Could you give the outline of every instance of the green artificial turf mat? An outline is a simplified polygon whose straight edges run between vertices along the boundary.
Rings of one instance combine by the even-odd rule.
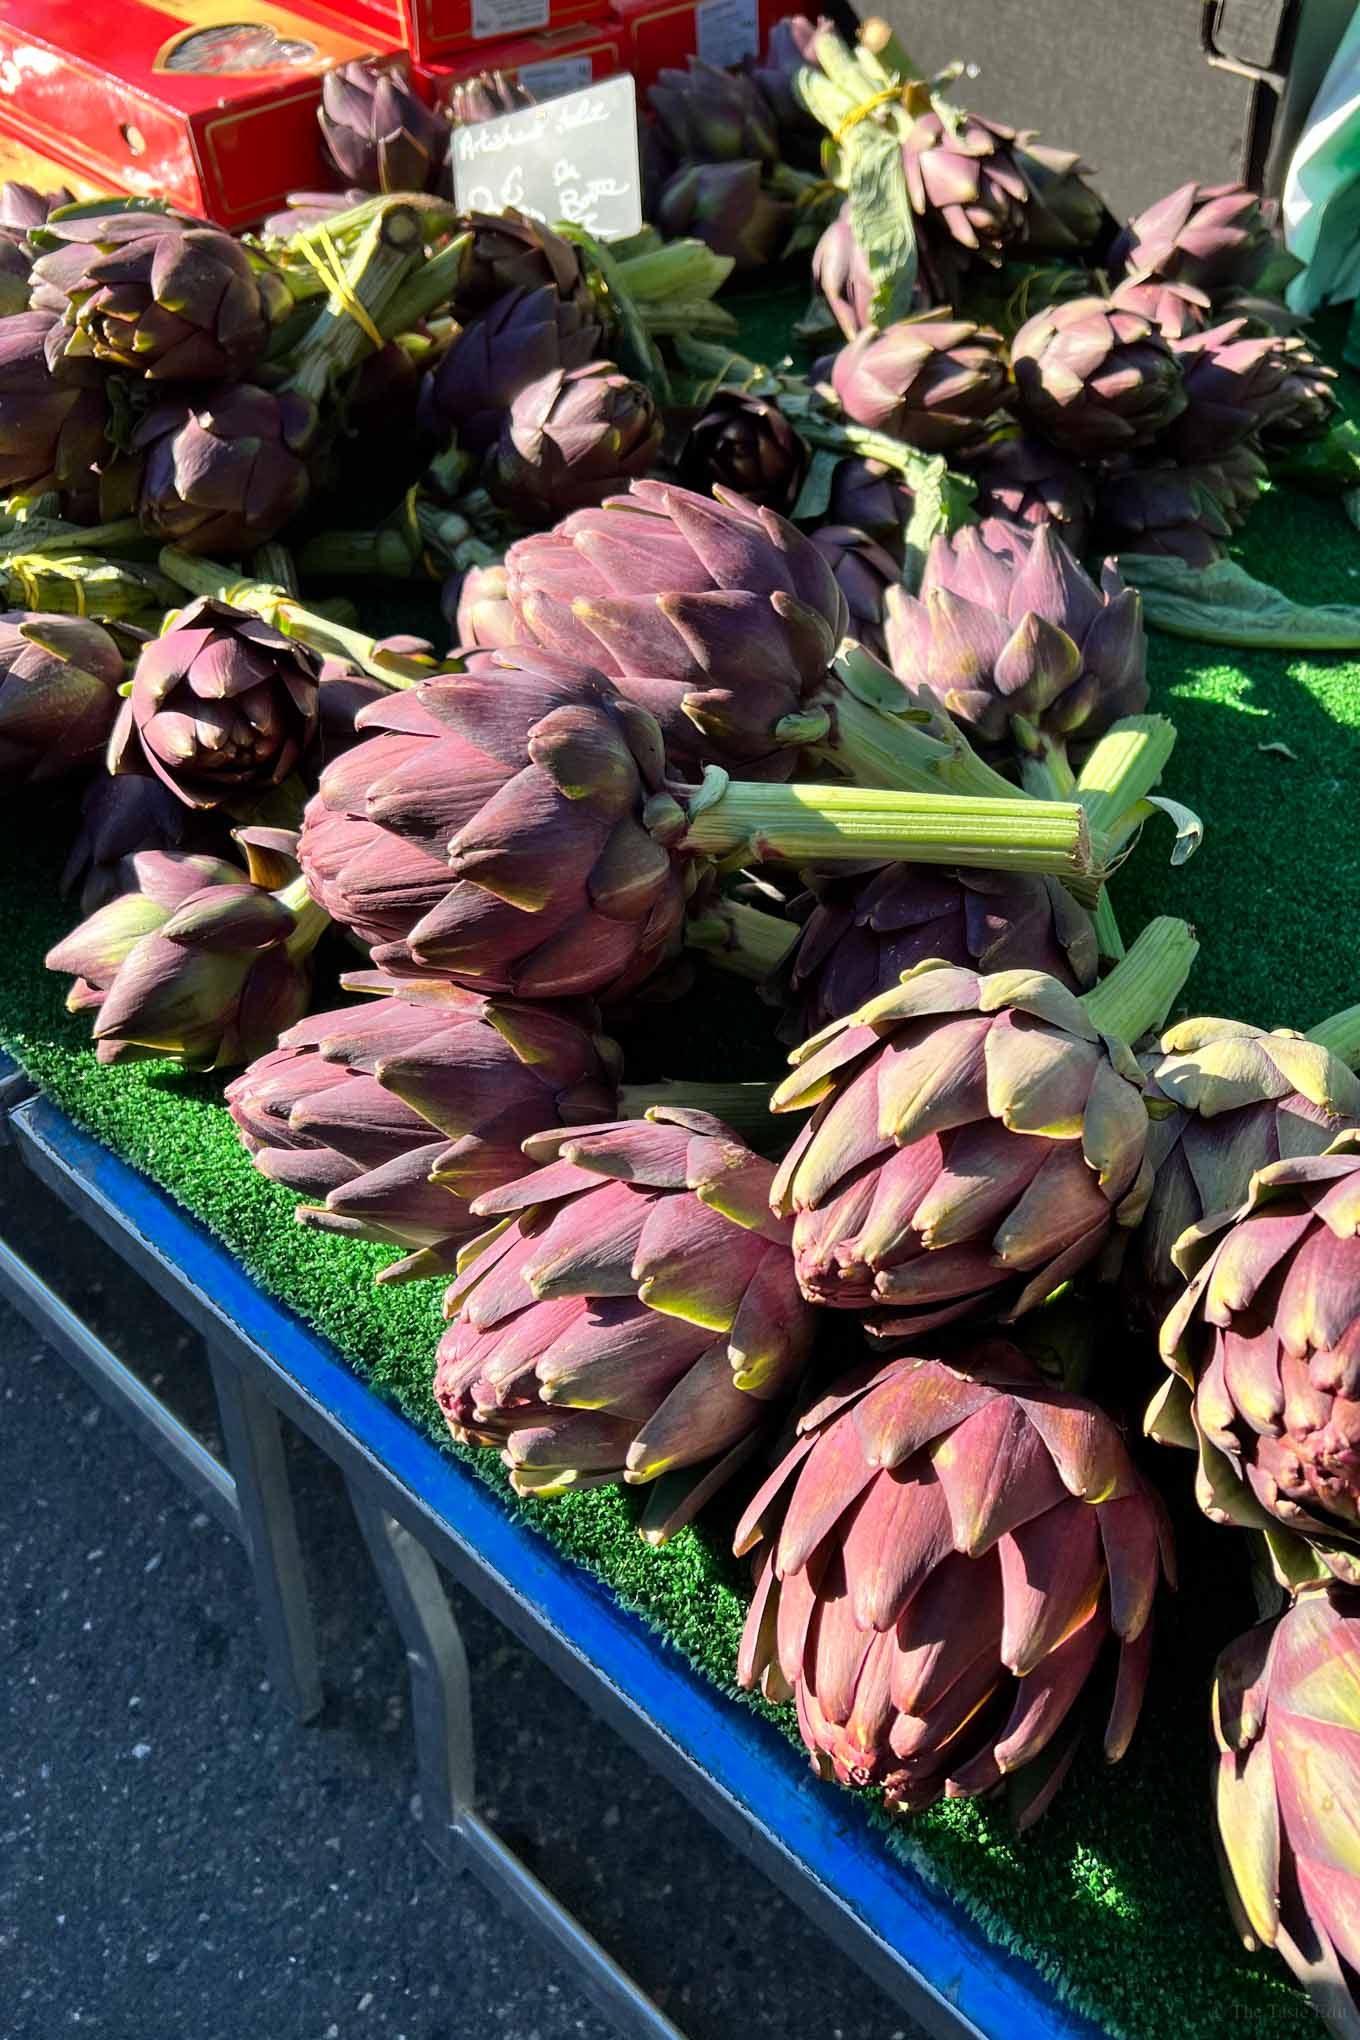
[[[881,1821],[884,1844],[946,1887],[997,1941],[1033,1963],[1070,2002],[1129,2040],[1306,2040],[1320,2030],[1279,1963],[1243,1954],[1219,1893],[1208,1818],[1208,1681],[1216,1650],[1253,1618],[1239,1541],[1205,1524],[1188,1503],[1189,1463],[1162,1456],[1163,1484],[1184,1490],[1179,1526],[1184,1590],[1164,1608],[1149,1704],[1129,1758],[1111,1773],[1089,1743],[1052,1811],[1032,1834],[1014,1841],[997,1813],[976,1805],[946,1805],[906,1825]],[[1182,1008],[1304,1026],[1360,996],[1346,931],[1360,920],[1360,836],[1355,811],[1360,747],[1360,663],[1337,658],[1231,654],[1155,636],[1150,649],[1154,700],[1182,732],[1166,787],[1202,810],[1208,830],[1201,853],[1178,873],[1166,868],[1170,834],[1153,828],[1116,889],[1126,931],[1159,910],[1183,913],[1198,926],[1204,949]],[[428,1390],[440,1320],[438,1284],[374,1290],[383,1250],[304,1231],[292,1221],[293,1198],[257,1175],[236,1141],[215,1079],[188,1079],[164,1063],[101,1070],[88,1046],[86,1025],[63,1013],[64,983],[41,969],[42,953],[73,920],[55,885],[69,844],[75,810],[46,793],[13,809],[3,861],[6,970],[0,980],[0,1038],[63,1109],[167,1189],[223,1239],[262,1288],[290,1303],[424,1432],[441,1439]],[[462,1455],[564,1553],[590,1568],[729,1692],[742,1613],[741,1576],[727,1554],[725,1509],[655,1553],[634,1536],[638,1495],[599,1490],[527,1511],[508,1495],[494,1454]],[[751,994],[721,983],[710,1006],[649,1015],[626,1039],[632,1075],[758,1076],[777,1067],[770,1015]],[[1277,489],[1253,516],[1240,555],[1255,572],[1311,599],[1360,600],[1360,540],[1336,506]],[[1145,1351],[1126,1365],[1156,1370]],[[778,304],[786,331],[792,294]],[[1139,1390],[1123,1371],[1116,1390]]]

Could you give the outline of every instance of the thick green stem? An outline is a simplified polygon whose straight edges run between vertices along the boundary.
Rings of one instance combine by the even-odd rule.
[[[466,233],[458,237],[421,264],[396,288],[375,320],[385,339],[391,340],[417,327],[441,306],[451,299],[462,280],[473,235]]]
[[[735,783],[711,769],[702,790],[681,796],[689,827],[677,831],[680,849],[721,857],[737,852],[755,860],[799,863],[905,861],[1079,876],[1090,871],[1090,839],[1084,812],[1077,803],[1038,802],[1021,795],[997,800],[838,786]]]
[[[826,738],[811,742],[810,755],[845,772],[859,786],[922,793],[948,792],[978,797],[1016,800],[1016,788],[977,756],[961,732],[942,712],[931,718],[886,711],[844,683],[842,659],[810,708],[826,710],[830,724]]]
[[[1134,812],[1158,783],[1176,743],[1176,727],[1164,716],[1146,715],[1120,719],[1096,744],[1075,782],[1075,796],[1086,809],[1094,836],[1117,850],[1140,823]]]
[[[686,944],[705,953],[715,965],[754,982],[761,983],[778,967],[798,939],[799,929],[793,923],[733,900],[719,899],[701,915],[692,915],[685,925]]]
[[[401,580],[424,574],[419,551],[402,530],[390,526],[368,531],[334,531],[321,533],[307,540],[298,551],[299,569],[306,579],[362,577]]]
[[[618,1097],[619,1118],[643,1118],[653,1106],[706,1111],[738,1131],[757,1134],[767,1131],[773,1122],[769,1109],[771,1085],[759,1082],[715,1083],[660,1080],[620,1086]]]
[[[276,586],[295,598],[300,592],[296,563],[288,547],[276,540],[257,548],[250,556],[248,563],[251,580]]]
[[[1187,923],[1173,917],[1159,917],[1145,927],[1122,959],[1103,982],[1080,999],[1089,1018],[1102,1033],[1132,1043],[1148,1032],[1160,1029],[1191,970],[1199,946]]]
[[[6,533],[0,546],[0,554],[17,551],[27,557],[78,552],[85,554],[104,556],[124,546],[145,544],[146,535],[137,519],[126,518],[94,526],[81,526],[61,521],[52,527],[40,526],[28,533],[21,522]]]
[[[1307,1039],[1325,1047],[1351,1068],[1360,1070],[1360,1005],[1353,1005],[1333,1015],[1307,1031]]]
[[[1092,914],[1101,957],[1117,961],[1125,956],[1126,948],[1107,886],[1102,886]]]
[[[162,611],[179,603],[179,590],[154,568],[81,555],[59,556],[46,554],[38,556],[10,555],[0,560],[0,587],[7,608],[111,620],[146,616],[147,611]]]
[[[420,260],[422,231],[417,211],[403,202],[390,200],[374,217],[347,261],[336,253],[328,259],[341,265],[331,290],[295,353],[286,388],[320,403],[333,383],[379,345],[384,331],[379,321]]]

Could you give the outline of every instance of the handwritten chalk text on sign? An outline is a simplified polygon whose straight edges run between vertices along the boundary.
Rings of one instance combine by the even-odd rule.
[[[541,104],[454,131],[452,157],[455,201],[460,209],[495,213],[511,207],[542,221],[569,220],[604,240],[623,238],[637,232],[642,225],[634,81],[624,74]]]

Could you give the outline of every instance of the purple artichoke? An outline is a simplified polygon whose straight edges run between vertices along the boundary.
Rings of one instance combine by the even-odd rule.
[[[1141,1314],[1161,1320],[1185,1287],[1171,1253],[1181,1234],[1214,1214],[1236,1210],[1247,1197],[1254,1172],[1278,1162],[1323,1152],[1340,1131],[1360,1128],[1360,1079],[1322,1045],[1285,1030],[1269,1032],[1236,1021],[1201,1018],[1180,1023],[1163,1034],[1158,1051],[1142,1056],[1151,1122],[1147,1152],[1154,1171],[1152,1194],[1135,1243],[1130,1291]]]
[[[848,527],[825,524],[812,533],[812,542],[829,566],[845,600],[848,614],[847,634],[882,658],[886,656],[885,617],[888,591],[900,582],[901,564],[893,555],[863,532]]]
[[[1258,279],[1270,257],[1274,205],[1264,205],[1255,193],[1240,183],[1203,186],[1192,181],[1178,188],[1134,219],[1112,245],[1107,264],[1110,274],[1185,284],[1212,295],[1232,288],[1248,288]]]
[[[51,950],[45,960],[48,968],[77,976],[66,1005],[71,1012],[94,1012],[98,1060],[103,1064],[169,1056],[191,1070],[236,1066],[262,1054],[308,1009],[311,985],[310,950],[325,924],[314,908],[248,881],[240,868],[215,857],[145,851],[126,860],[125,887]]]
[[[422,392],[421,421],[427,431],[445,441],[453,433],[465,450],[481,456],[496,444],[512,404],[521,393],[556,371],[578,369],[598,359],[603,330],[589,307],[549,286],[507,292],[485,316],[468,325],[427,378]]]
[[[1277,1522],[1309,1541],[1317,1558],[1339,1579],[1360,1584],[1360,1134],[1342,1133],[1323,1154],[1296,1155],[1263,1167],[1252,1176],[1247,1198],[1235,1213],[1215,1213],[1180,1237],[1174,1257],[1188,1284],[1162,1326],[1159,1343],[1173,1377],[1148,1418],[1158,1437],[1199,1441],[1199,1499],[1206,1512],[1220,1521]]]
[[[1261,444],[1270,452],[1285,452],[1300,444],[1326,436],[1336,420],[1340,406],[1336,392],[1337,370],[1321,360],[1304,339],[1290,335],[1279,342],[1285,366],[1284,378],[1276,391],[1260,433]]]
[[[757,509],[720,490],[716,501],[660,482],[644,481],[600,509],[578,513],[553,531],[518,541],[506,553],[507,594],[528,641],[599,668],[631,700],[651,711],[661,725],[669,758],[689,768],[711,761],[740,768],[741,777],[789,778],[797,767],[798,747],[778,734],[782,719],[798,712],[825,675],[847,626],[849,613],[834,574],[813,543],[770,510]]]
[[[977,438],[1003,399],[1007,384],[1005,349],[999,335],[964,320],[955,320],[944,310],[897,322],[882,332],[868,327],[834,356],[831,383],[846,416],[871,429],[885,431],[928,452],[953,450]]]
[[[797,1385],[812,1344],[813,1316],[797,1292],[786,1224],[771,1218],[767,1200],[772,1170],[719,1121],[702,1112],[654,1108],[645,1120],[541,1134],[524,1143],[536,1172],[476,1200],[479,1214],[509,1221],[468,1251],[445,1305],[453,1323],[440,1345],[434,1392],[456,1438],[500,1446],[517,1492],[542,1497],[606,1482],[650,1483],[669,1470],[704,1467],[703,1495],[741,1459]]]
[[[267,542],[300,510],[311,489],[307,460],[319,426],[316,409],[305,397],[241,384],[223,386],[200,399],[161,404],[148,411],[132,434],[132,452],[142,456],[137,512],[148,533],[190,551],[230,559]]]
[[[755,505],[788,513],[796,502],[808,464],[808,449],[775,402],[745,391],[719,389],[690,431],[679,463],[679,474],[687,486],[704,494],[716,485],[737,493]]]
[[[491,69],[451,83],[445,104],[451,127],[476,125],[535,104],[534,96],[514,75],[498,69]]]
[[[1057,981],[1031,969],[984,975],[933,959],[793,1052],[794,1073],[772,1095],[775,1112],[817,1107],[781,1166],[771,1197],[775,1211],[795,1218],[794,1245],[800,1284],[809,1300],[866,1313],[878,1337],[912,1336],[967,1317],[992,1316],[1009,1323],[1033,1309],[1101,1253],[1114,1228],[1137,1224],[1152,1182],[1144,1157],[1148,1122],[1138,1065],[1122,1042],[1102,1037],[1077,998]]]
[[[1098,478],[1095,506],[1095,538],[1101,550],[1109,554],[1134,553],[1179,557],[1192,566],[1206,566],[1222,556],[1234,524],[1205,471],[1152,460],[1142,465],[1122,464],[1105,472]]]
[[[504,562],[488,566],[470,568],[459,580],[454,626],[456,646],[461,649],[502,649],[522,641],[523,633],[508,598],[508,580]]]
[[[52,193],[41,193],[22,182],[8,181],[0,185],[0,313],[7,317],[28,309],[30,303],[31,269],[38,252],[29,238],[34,229],[43,225],[52,211],[75,202],[72,193],[63,187]]]
[[[496,215],[471,213],[463,224],[473,237],[455,294],[454,311],[464,325],[488,312],[510,292],[534,292],[550,286],[560,298],[576,303],[579,315],[592,314],[593,299],[579,250],[543,223],[509,208]]]
[[[813,875],[812,892],[790,910],[804,922],[800,934],[767,991],[784,1009],[778,1031],[781,1039],[799,1044],[898,984],[903,974],[931,958],[985,973],[1015,969],[1042,971],[1075,993],[1094,985],[1099,949],[1091,917],[1060,884],[1042,877],[932,868],[901,864],[860,872]]]
[[[1244,333],[1244,321],[1231,321],[1172,342],[1172,348],[1181,370],[1186,405],[1159,441],[1179,464],[1188,465],[1217,459],[1256,434],[1278,408],[1288,368],[1284,347],[1276,336],[1250,337]]]
[[[264,353],[276,312],[287,299],[286,289],[230,235],[204,223],[170,213],[118,209],[113,201],[106,213],[81,212],[50,222],[39,233],[46,252],[34,265],[34,303],[62,320],[48,335],[48,355],[88,356],[154,382],[233,382],[251,373]]]
[[[794,205],[763,188],[761,164],[756,160],[685,164],[667,179],[656,202],[655,224],[667,238],[695,237],[719,254],[730,257],[738,273],[756,270],[777,259],[794,218]]]
[[[123,656],[112,635],[97,623],[82,617],[14,611],[0,614],[0,787],[10,790],[25,783],[37,783],[65,775],[93,762],[103,749],[119,708],[118,691],[127,676]]]
[[[896,588],[888,595],[888,646],[892,668],[902,679],[926,684],[983,748],[1038,753],[1060,746],[1077,759],[1113,722],[1144,710],[1148,697],[1140,599],[1106,562],[1098,590],[1050,524],[1026,531],[994,522],[933,540],[918,598]]]
[[[780,157],[778,132],[772,112],[758,85],[744,73],[722,69],[692,55],[687,58],[687,70],[662,69],[647,94],[662,145],[677,162],[724,163],[751,160],[772,169]]]
[[[974,261],[997,267],[1025,236],[1030,189],[1015,156],[1016,131],[967,113],[947,123],[933,108],[916,118],[901,148],[908,200],[921,221],[918,240],[921,267],[937,303],[957,303],[961,282]]]
[[[438,189],[446,173],[449,123],[423,102],[406,72],[370,58],[359,58],[324,72],[321,83],[321,103],[316,112],[326,153],[343,180],[367,193],[415,193]]]
[[[1104,457],[1148,444],[1186,407],[1179,360],[1151,322],[1097,297],[1082,297],[1046,307],[1022,326],[1011,343],[1015,404],[1023,424],[1080,460]]]
[[[320,657],[256,617],[210,598],[199,598],[177,614],[169,630],[143,647],[109,747],[111,771],[149,770],[190,807],[248,812],[295,770],[318,730]]]
[[[88,917],[135,882],[136,853],[174,851],[215,853],[228,847],[226,824],[221,816],[188,809],[163,782],[156,778],[99,773],[91,780],[82,799],[78,831],[62,874],[63,893],[80,884],[80,911]]]
[[[798,14],[776,20],[769,32],[763,57],[747,56],[743,68],[760,90],[775,119],[783,157],[809,170],[818,167],[823,129],[804,104],[797,87],[798,74],[804,67],[815,67],[814,45],[818,33],[833,26],[825,15],[815,20]]]
[[[821,236],[812,256],[812,275],[846,341],[851,341],[872,322],[872,306],[875,293],[874,281],[852,225],[847,201]]]
[[[1360,1678],[1360,1594],[1333,1585],[1303,1591],[1278,1618],[1251,1630],[1221,1654],[1216,1670],[1212,1712],[1219,1757],[1215,1787],[1215,1809],[1225,1888],[1246,1948],[1271,1947],[1288,1963],[1328,2030],[1342,2036],[1360,2029],[1360,1898],[1354,1844],[1354,1780],[1359,1753],[1354,1697]]]
[[[495,502],[524,525],[546,525],[577,510],[594,506],[650,470],[660,450],[664,427],[648,389],[606,361],[595,361],[573,369],[555,368],[517,393],[503,420],[497,444],[487,464],[486,485]]]
[[[48,361],[47,342],[59,323],[51,312],[22,312],[0,319],[0,494],[40,495],[49,491],[86,491],[96,486],[95,471],[112,451],[106,432],[108,411],[102,370],[93,361],[59,359],[55,371]]]
[[[356,722],[369,736],[326,769],[306,815],[298,852],[313,895],[335,920],[372,947],[376,965],[405,974],[433,971],[493,992],[540,998],[627,990],[650,975],[679,944],[687,875],[642,826],[644,804],[662,785],[661,733],[645,711],[617,697],[598,672],[549,653],[522,649],[470,655],[463,675],[426,683],[362,710]]]
[[[914,505],[913,493],[897,471],[878,461],[851,455],[837,462],[832,477],[826,515],[828,522],[862,531],[896,555],[902,552],[905,529],[911,518]]]
[[[1108,215],[1101,199],[1086,181],[1087,168],[1076,153],[1043,145],[1029,133],[1015,137],[1014,160],[1028,192],[1021,240],[1024,253],[1073,256],[1089,249],[1101,236]]]
[[[1011,1812],[1021,1829],[1040,1817],[1067,1772],[1080,1731],[1079,1703],[1107,1646],[1118,1665],[1103,1741],[1107,1761],[1122,1758],[1137,1723],[1151,1657],[1153,1604],[1162,1579],[1175,1580],[1169,1530],[1161,1504],[1134,1466],[1112,1420],[1095,1405],[1047,1385],[1021,1351],[995,1337],[963,1351],[958,1368],[937,1357],[904,1357],[848,1373],[800,1416],[797,1441],[751,1502],[735,1533],[738,1555],[759,1544],[754,1595],[739,1652],[738,1683],[776,1701],[792,1696],[815,1771],[851,1787],[880,1786],[890,1807],[917,1812],[942,1797],[977,1797],[1019,1772]]]
[[[1081,555],[1086,548],[1095,496],[1090,477],[1080,466],[1037,437],[1024,433],[991,440],[977,451],[960,454],[957,466],[976,483],[976,508],[981,519],[994,519],[1025,526],[1052,524],[1074,554]]]
[[[262,1174],[304,1197],[296,1216],[309,1226],[406,1249],[405,1258],[383,1269],[377,1279],[387,1283],[452,1272],[460,1246],[485,1228],[468,1210],[473,1197],[524,1175],[523,1140],[547,1126],[595,1122],[615,1109],[619,1056],[616,1046],[595,1031],[589,1010],[520,1005],[448,984],[371,983],[371,973],[350,982],[388,994],[365,1004],[305,1018],[227,1087],[226,1100],[244,1145]]]
[[[1111,305],[1141,317],[1157,328],[1165,339],[1172,342],[1205,329],[1213,320],[1211,301],[1206,293],[1187,284],[1165,281],[1154,276],[1143,280],[1126,279],[1115,288],[1109,300]]]

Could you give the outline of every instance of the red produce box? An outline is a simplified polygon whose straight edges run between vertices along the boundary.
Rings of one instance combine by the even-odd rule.
[[[423,64],[488,43],[503,43],[520,40],[526,35],[566,27],[585,20],[608,20],[608,0],[398,0],[403,38],[414,57]]]
[[[627,62],[638,81],[640,101],[645,105],[646,90],[664,67],[683,67],[691,54],[718,66],[738,65],[747,54],[759,54],[774,22],[790,11],[788,4],[778,4],[778,0],[677,0],[613,0],[614,11],[627,37]]]
[[[413,64],[413,74],[436,106],[444,104],[451,85],[481,71],[496,69],[516,76],[540,99],[583,88],[625,68],[625,34],[621,26],[607,21],[576,24],[498,45],[479,45],[437,63]]]
[[[308,16],[324,21],[361,40],[367,46],[375,41],[380,48],[402,43],[403,33],[400,0],[293,0],[297,9]]]
[[[282,205],[290,190],[336,184],[321,155],[316,113],[324,69],[375,49],[374,34],[359,36],[264,0],[9,0],[0,0],[0,125],[34,148],[69,163],[83,176],[135,195],[154,195],[235,229]]]

